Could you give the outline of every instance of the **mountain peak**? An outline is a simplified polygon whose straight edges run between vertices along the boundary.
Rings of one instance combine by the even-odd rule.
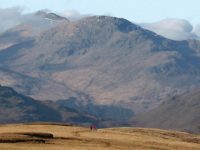
[[[81,20],[84,24],[89,24],[87,23],[94,24],[98,24],[102,26],[102,27],[105,26],[110,26],[110,27],[114,26],[122,32],[131,32],[129,31],[140,29],[140,27],[138,25],[134,24],[131,22],[123,18],[112,17],[108,16],[91,16],[93,17],[88,17]]]
[[[70,21],[68,19],[59,15],[55,13],[53,13],[49,11],[42,10],[35,13],[36,16],[44,17],[43,18],[52,20],[57,21],[64,21],[62,20],[66,21]]]

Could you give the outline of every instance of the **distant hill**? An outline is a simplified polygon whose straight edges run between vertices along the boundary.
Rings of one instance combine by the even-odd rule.
[[[159,106],[153,110],[147,113],[138,116],[137,118],[133,119],[136,126],[152,127],[156,128],[169,129],[180,130],[189,131],[195,133],[200,133],[200,91],[196,91],[191,93],[180,96],[175,97],[169,100],[164,102]]]
[[[79,124],[92,123],[96,123],[97,119],[94,117],[85,114],[81,114],[81,113],[73,109],[70,109],[66,107],[62,107],[62,106],[49,101],[44,102],[38,101],[28,97],[22,95],[16,92],[11,88],[2,86],[0,86],[0,123],[4,123],[35,122],[63,122]]]

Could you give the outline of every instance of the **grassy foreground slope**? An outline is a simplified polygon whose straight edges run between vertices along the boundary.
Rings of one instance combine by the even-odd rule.
[[[25,125],[0,125],[0,149],[3,150],[47,150],[45,149],[52,150],[103,150],[130,150],[134,149],[139,150],[175,150],[200,150],[200,136],[181,132],[168,131],[153,129],[127,128],[120,128],[100,129],[91,132],[88,128],[79,127],[63,125],[39,124]]]

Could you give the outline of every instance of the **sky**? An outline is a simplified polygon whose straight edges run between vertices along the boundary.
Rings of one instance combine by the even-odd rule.
[[[200,39],[200,13],[199,9],[200,5],[200,0],[5,0],[0,1],[0,20],[4,20],[0,22],[0,33],[18,24],[26,22],[31,22],[37,23],[39,21],[33,17],[35,16],[28,15],[26,14],[40,10],[47,9],[64,16],[68,18],[74,18],[78,19],[84,16],[91,15],[106,15],[124,18],[130,21],[140,25],[144,28],[152,31],[158,34],[171,39],[175,40],[196,39]]]
[[[0,3],[0,8],[6,8],[15,6],[19,6],[23,7],[28,11],[35,11],[41,9],[49,9],[56,12],[61,12],[67,10],[75,10],[83,14],[109,15],[126,18],[134,22],[153,22],[161,20],[167,18],[177,18],[189,20],[193,24],[195,25],[200,23],[200,13],[199,8],[200,4],[200,0],[2,0]]]

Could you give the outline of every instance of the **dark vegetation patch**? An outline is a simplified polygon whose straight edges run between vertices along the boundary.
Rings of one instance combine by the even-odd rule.
[[[63,126],[74,126],[72,124],[66,123],[61,123],[47,122],[35,122],[31,123],[26,123],[23,125],[50,125]]]
[[[25,132],[23,133],[4,133],[0,134],[0,143],[21,143],[26,142],[41,143],[46,143],[46,140],[49,139],[53,139],[53,134],[47,133]]]

